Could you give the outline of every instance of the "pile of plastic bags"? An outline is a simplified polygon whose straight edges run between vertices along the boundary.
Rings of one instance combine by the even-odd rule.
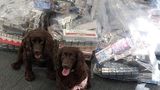
[[[7,0],[3,1],[0,1],[0,14],[1,12],[0,19],[0,43],[1,41],[0,48],[2,48],[12,50],[17,50],[21,43],[21,41],[23,37],[24,32],[31,30],[32,30],[38,27],[42,27],[46,28],[46,27],[53,37],[53,38],[58,40],[61,42],[61,46],[73,46],[80,47],[80,48],[85,54],[90,56],[92,52],[95,48],[97,42],[96,23],[90,16],[89,7],[87,0],[80,0],[82,1],[76,0],[26,0]]]
[[[39,18],[41,15],[42,11],[39,10],[34,7],[34,3],[33,0],[3,0],[1,1],[0,2],[0,34],[1,32],[0,37],[1,44],[0,46],[1,48],[12,49],[17,49],[20,44],[20,42],[22,38],[23,33],[29,29],[33,29],[37,27],[38,27]]]
[[[46,25],[48,30],[54,38],[60,41],[60,46],[70,46],[79,47],[85,54],[87,59],[91,59],[92,51],[96,49],[95,58],[96,56],[96,62],[94,65],[93,72],[98,75],[104,78],[108,78],[121,80],[128,81],[136,81],[156,84],[160,84],[160,40],[157,38],[160,34],[160,0],[96,0],[15,0],[4,0],[0,2],[0,43],[1,41],[0,48],[6,48],[11,50],[16,49],[20,46],[21,41],[23,37],[23,33],[28,30],[32,30],[38,27]]]
[[[95,49],[97,41],[96,25],[96,21],[91,18],[90,15],[89,8],[90,10],[89,5],[87,0],[56,0],[55,5],[55,7],[56,17],[52,18],[57,22],[59,26],[59,31],[57,32],[60,32],[59,37],[59,38],[61,42],[61,46],[68,46],[79,47],[83,52],[86,56],[87,58],[85,59],[90,59],[90,57],[92,53],[93,50]],[[51,26],[54,27],[56,26]]]

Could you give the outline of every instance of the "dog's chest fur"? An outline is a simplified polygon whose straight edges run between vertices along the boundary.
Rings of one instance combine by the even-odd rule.
[[[47,60],[43,59],[38,60],[34,59],[32,61],[34,66],[42,67],[46,67],[47,65]]]
[[[86,88],[88,79],[88,75],[81,83],[74,86],[71,90],[80,90]]]

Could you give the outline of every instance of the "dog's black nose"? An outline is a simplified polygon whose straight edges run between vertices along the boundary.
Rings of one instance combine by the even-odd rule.
[[[63,68],[70,68],[69,65],[65,64],[62,64]]]

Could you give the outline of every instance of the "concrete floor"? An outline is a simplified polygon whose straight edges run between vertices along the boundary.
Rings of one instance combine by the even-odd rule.
[[[15,62],[17,54],[14,52],[0,51],[0,90],[56,90],[55,85],[55,81],[52,81],[46,78],[46,76],[45,69],[39,68],[34,68],[34,70],[36,77],[35,81],[31,82],[29,82],[25,81],[24,76],[24,69],[22,66],[21,70],[17,71],[12,70],[12,68],[10,66],[11,63]],[[160,90],[160,87],[159,87],[155,85],[138,84],[135,82],[125,82],[117,81],[113,80],[103,79],[99,77],[94,75],[92,81],[92,86],[91,90]]]
[[[32,82],[27,82],[24,78],[24,70],[23,66],[19,71],[14,71],[10,66],[11,63],[15,62],[16,58],[16,55],[18,54],[11,52],[6,52],[0,51],[0,90],[53,90],[57,89],[55,87],[55,81],[49,80],[50,79],[46,78],[46,74],[44,69],[36,68],[34,68],[33,72],[34,71],[36,76],[36,80]]]

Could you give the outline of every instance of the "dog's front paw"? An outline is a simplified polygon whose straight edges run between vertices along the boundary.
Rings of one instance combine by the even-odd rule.
[[[19,70],[21,67],[22,66],[18,63],[15,63],[11,64],[11,67],[15,70]]]
[[[55,80],[56,79],[55,74],[56,73],[51,72],[53,73],[50,72],[48,73],[47,74],[47,78],[51,80]]]
[[[33,72],[26,72],[25,75],[25,80],[30,81],[31,81],[35,80],[35,76]]]

